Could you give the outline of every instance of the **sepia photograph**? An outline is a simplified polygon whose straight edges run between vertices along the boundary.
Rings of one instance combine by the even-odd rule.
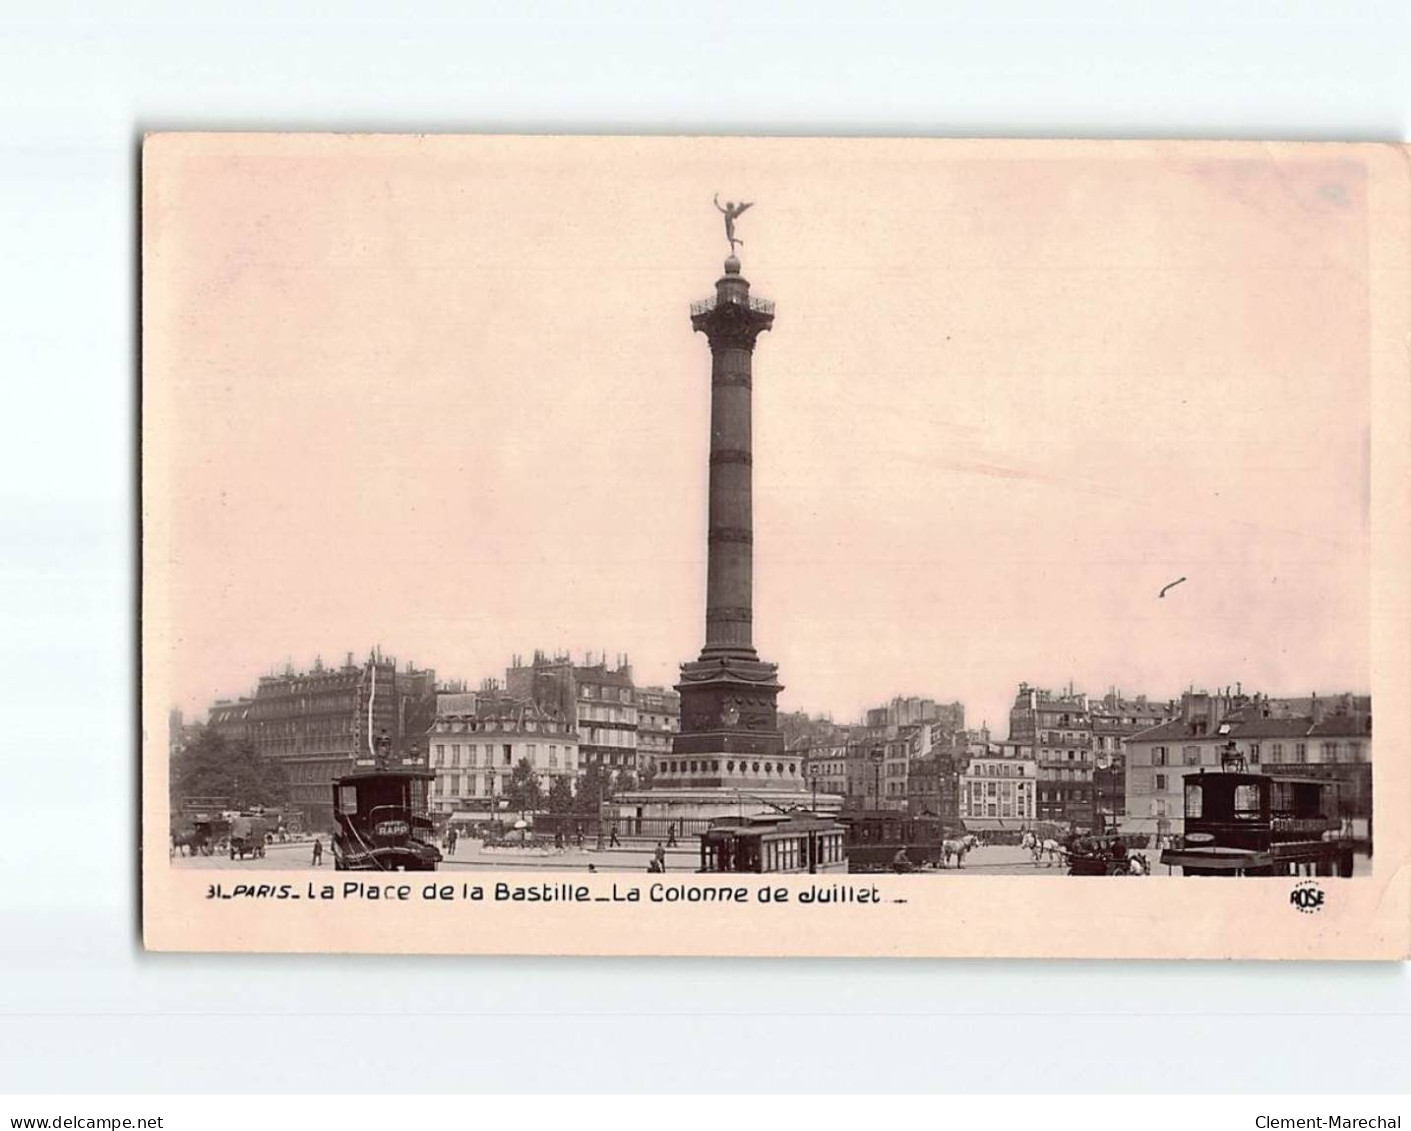
[[[1347,144],[151,134],[142,158],[143,878],[146,944],[157,949],[413,950],[491,952],[1405,957],[1408,944],[1406,761],[1374,747],[1373,702],[1404,714],[1404,655],[1384,614],[1406,595],[1386,556],[1405,497],[1377,436],[1406,404],[1379,394],[1379,362],[1407,326],[1387,274],[1408,249],[1404,150]],[[485,903],[472,936],[441,902]],[[379,899],[416,904],[390,919]]]
[[[0,855],[0,1125],[36,1131],[208,1131],[484,1122],[524,1129],[955,1123],[985,1130],[1396,1131],[1411,1117],[1411,758],[1411,99],[1411,18],[1396,3],[1173,6],[1154,0],[702,4],[415,1],[17,5],[0,38],[2,372],[8,380],[0,561],[7,752]]]

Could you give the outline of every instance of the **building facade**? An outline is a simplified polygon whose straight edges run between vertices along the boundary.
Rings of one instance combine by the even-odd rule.
[[[943,748],[937,748],[931,752],[914,758],[909,767],[907,811],[910,816],[932,816],[941,818],[947,829],[954,827],[959,817],[959,764],[954,754]]]
[[[617,657],[613,666],[590,654],[578,665],[565,653],[550,655],[537,651],[528,665],[515,657],[506,672],[505,689],[512,699],[531,699],[542,707],[556,710],[577,732],[580,773],[593,766],[617,776],[635,778],[638,772],[638,711],[630,663],[625,655]],[[676,713],[679,727],[679,700]]]
[[[881,808],[882,786],[882,769],[885,757],[885,743],[863,731],[848,738],[845,750],[845,765],[846,787],[844,808],[871,810]]]
[[[1369,697],[1350,695],[1279,700],[1228,692],[1188,692],[1182,696],[1178,717],[1127,738],[1126,814],[1121,827],[1128,832],[1179,836],[1184,830],[1184,775],[1220,769],[1232,758],[1249,770],[1277,776],[1302,776],[1338,780],[1344,817],[1365,828],[1371,816],[1372,717]]]
[[[959,816],[971,832],[1003,829],[1016,830],[1033,823],[1039,815],[1040,764],[1031,758],[1009,755],[1008,751],[1020,752],[1031,748],[1022,743],[1002,744],[997,754],[971,758],[960,779],[959,800]]]
[[[660,762],[671,753],[673,737],[680,730],[680,695],[675,690],[658,686],[635,688],[637,727],[637,752],[636,769],[640,780],[650,780],[660,768]]]
[[[816,789],[818,793],[843,797],[848,794],[847,753],[847,742],[835,740],[830,742],[819,741],[813,744],[799,746],[792,751],[800,760],[804,768],[805,781],[810,789]]]
[[[426,737],[430,768],[436,775],[430,798],[432,808],[438,812],[491,811],[504,807],[515,768],[524,760],[537,776],[542,796],[546,796],[558,778],[576,783],[579,759],[578,736],[558,710],[541,706],[531,699],[516,700],[497,686],[491,684],[477,693],[443,693],[437,696],[435,720]]]
[[[1058,694],[1022,683],[1010,712],[1010,741],[1031,745],[1035,751],[1039,777],[1037,819],[1065,823],[1078,827],[1091,827],[1094,818],[1093,733],[1088,697],[1072,690]]]
[[[1120,823],[1126,812],[1126,741],[1131,735],[1150,728],[1175,716],[1177,709],[1174,702],[1152,700],[1142,694],[1128,699],[1114,688],[1101,698],[1089,701],[1092,726],[1094,822],[1104,828]]]
[[[363,663],[355,664],[351,652],[342,667],[325,667],[320,661],[305,672],[288,667],[280,674],[261,677],[253,695],[236,701],[216,701],[209,713],[210,725],[229,740],[248,740],[259,755],[279,761],[288,777],[290,804],[301,811],[306,827],[328,830],[332,825],[332,781],[352,769],[356,758],[371,755],[371,744],[385,734],[394,759],[424,758],[424,737],[436,715],[435,672],[408,664],[399,671],[396,660],[375,649]]]

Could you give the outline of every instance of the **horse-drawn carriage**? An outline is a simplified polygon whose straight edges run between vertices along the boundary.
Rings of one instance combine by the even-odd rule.
[[[263,858],[266,853],[266,845],[269,834],[269,827],[266,821],[261,817],[242,815],[232,819],[230,823],[229,842],[229,855],[232,860],[243,860],[249,857]]]
[[[1069,875],[1082,876],[1120,876],[1145,874],[1145,862],[1143,858],[1130,854],[1122,838],[1114,834],[1102,836],[1075,837],[1064,851]]]
[[[212,856],[225,845],[229,832],[229,823],[222,817],[199,815],[176,822],[172,832],[172,854]]]

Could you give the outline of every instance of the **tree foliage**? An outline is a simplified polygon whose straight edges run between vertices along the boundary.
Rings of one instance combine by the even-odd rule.
[[[564,776],[555,777],[549,789],[547,800],[549,811],[556,814],[565,814],[571,812],[574,807],[574,798],[572,782],[568,777]]]
[[[611,775],[597,763],[590,763],[580,776],[576,807],[579,812],[596,814],[603,802],[611,798],[613,792]]]
[[[542,791],[539,778],[528,758],[521,758],[512,770],[505,795],[512,808],[525,812],[537,809],[542,801]]]
[[[171,769],[175,792],[178,798],[199,797],[225,798],[230,808],[244,811],[254,807],[281,807],[288,803],[288,781],[284,768],[278,761],[261,756],[249,740],[232,743],[208,727],[204,727],[173,760]]]

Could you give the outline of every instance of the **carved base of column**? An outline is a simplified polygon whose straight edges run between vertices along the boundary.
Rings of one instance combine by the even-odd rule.
[[[782,688],[777,679],[777,665],[737,656],[704,658],[683,664],[677,690],[681,696],[681,730],[673,742],[673,754],[735,754],[772,756],[782,753],[785,744],[777,723],[777,698]]]

